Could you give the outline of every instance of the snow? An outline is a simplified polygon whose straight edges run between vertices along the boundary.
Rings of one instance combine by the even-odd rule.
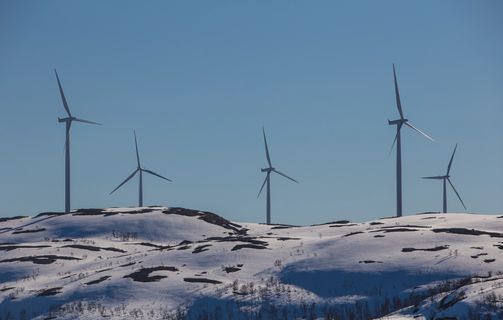
[[[177,314],[193,319],[204,313],[218,315],[214,318],[237,317],[267,318],[271,314],[289,317],[322,317],[328,314],[347,316],[353,311],[356,320],[380,317],[387,319],[428,319],[431,315],[462,318],[475,311],[497,319],[503,296],[503,219],[495,215],[461,214],[424,214],[359,223],[334,223],[299,227],[230,222],[210,213],[178,208],[145,207],[78,210],[69,214],[49,214],[0,221],[0,318],[22,317],[42,319],[49,315],[64,319],[128,318],[151,319],[176,318]]]

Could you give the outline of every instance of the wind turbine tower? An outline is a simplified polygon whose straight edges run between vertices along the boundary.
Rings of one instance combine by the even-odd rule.
[[[271,202],[270,183],[271,173],[276,173],[294,182],[298,183],[298,181],[290,177],[274,168],[271,161],[267,143],[264,126],[263,129],[263,136],[268,167],[266,168],[262,168],[260,172],[265,172],[267,173],[264,181],[257,196],[258,199],[265,185],[267,184],[267,188],[266,192],[267,194],[266,205],[266,209],[267,213],[266,220],[268,225],[271,224]]]
[[[408,119],[404,117],[404,115],[401,104],[398,86],[397,81],[396,73],[394,63],[393,65],[394,85],[395,89],[396,103],[400,118],[392,121],[388,120],[389,125],[395,125],[397,129],[396,135],[391,149],[391,151],[396,143],[396,213],[397,217],[401,217],[403,212],[402,209],[402,164],[401,137],[401,130],[404,124],[405,125],[419,133],[428,139],[434,141],[431,137],[419,129],[412,125]]]
[[[54,69],[60,93],[64,108],[68,116],[64,118],[58,118],[58,122],[66,124],[66,130],[65,153],[65,211],[66,213],[70,212],[71,208],[71,197],[70,190],[71,192],[70,175],[70,129],[73,121],[91,124],[98,125],[102,125],[99,123],[82,119],[73,116],[70,111],[67,101],[62,88],[58,74]]]
[[[466,211],[466,207],[458,192],[454,186],[450,179],[450,172],[455,153],[456,153],[457,148],[457,144],[456,144],[447,168],[446,174],[442,176],[439,176],[423,177],[423,179],[443,180],[443,213],[447,213],[447,190],[446,182],[448,182],[457,196],[459,200],[465,209]]]
[[[136,175],[136,173],[139,173],[139,188],[138,205],[139,207],[143,207],[143,172],[153,175],[165,180],[172,182],[173,181],[169,179],[156,173],[141,166],[140,158],[138,148],[137,139],[135,131],[134,132],[134,136],[136,153],[137,161],[137,167],[135,171],[130,175],[119,185],[113,190],[110,194],[114,193],[117,190],[123,185]]]

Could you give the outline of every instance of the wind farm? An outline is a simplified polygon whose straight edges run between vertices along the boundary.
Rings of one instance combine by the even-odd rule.
[[[217,1],[98,2],[78,1],[0,1],[0,35],[3,43],[0,59],[0,294],[0,320],[503,320],[503,131],[503,41],[503,1],[401,1],[385,0],[305,2]]]

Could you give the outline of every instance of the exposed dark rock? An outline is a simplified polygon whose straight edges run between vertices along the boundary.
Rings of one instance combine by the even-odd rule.
[[[193,253],[199,253],[204,251],[208,251],[209,249],[207,248],[213,245],[210,244],[205,244],[207,245],[202,245],[195,248],[192,252]]]
[[[50,296],[55,295],[61,293],[61,291],[62,287],[54,287],[56,288],[45,289],[47,290],[43,290],[37,294],[39,295],[37,296]]]
[[[230,267],[224,267],[223,270],[227,273],[231,273],[236,272],[241,270],[241,268],[232,266],[228,266]]]
[[[301,240],[301,238],[287,237],[277,237],[279,238],[275,238],[279,241],[294,240]]]
[[[151,247],[155,248],[159,250],[171,249],[174,247],[167,245],[167,246],[155,244],[147,242],[143,242],[139,243],[131,243],[134,245],[140,245],[144,246]]]
[[[236,245],[230,250],[233,251],[239,250],[243,248],[260,249],[268,249],[265,246],[252,244],[240,244]]]
[[[347,224],[351,222],[347,220],[340,220],[336,221],[329,222],[323,223],[310,225],[313,226],[318,226],[334,224]]]
[[[402,228],[431,228],[431,226],[413,225],[396,225],[394,226],[385,226],[381,227],[381,229],[385,229]]]
[[[279,225],[278,226],[274,226],[270,228],[273,229],[283,229],[292,228],[296,226]]]
[[[0,217],[0,223],[3,222],[12,220],[16,220],[20,219],[29,217],[27,216],[15,216],[13,217]]]
[[[139,270],[131,274],[124,276],[124,278],[130,278],[134,281],[141,282],[155,282],[159,281],[164,278],[167,278],[167,276],[159,275],[153,276],[149,276],[151,272],[164,270],[174,272],[178,271],[178,269],[174,267],[157,266],[159,267],[147,268],[142,268]]]
[[[119,266],[120,267],[124,267],[131,266],[137,263],[135,262],[129,262],[131,263],[127,263]]]
[[[89,282],[85,283],[87,285],[91,285],[100,283],[110,278],[112,276],[104,276],[100,278]]]
[[[416,229],[404,228],[394,228],[392,229],[388,229],[380,230],[386,233],[397,232],[411,232],[420,231]]]
[[[359,224],[353,223],[351,224],[341,224],[329,225],[330,228],[333,228],[336,227],[334,228],[341,227],[355,226]]]
[[[41,232],[46,230],[45,228],[39,228],[41,229],[36,229],[22,230],[18,230],[11,233],[13,234],[17,234],[28,233],[32,233]]]
[[[128,252],[126,251],[121,249],[110,247],[99,247],[87,245],[76,244],[72,244],[70,245],[66,245],[61,248],[72,248],[85,250],[94,251],[101,251],[101,250],[117,252],[124,253]]]
[[[50,247],[52,246],[46,245],[11,245],[3,246],[5,245],[0,245],[0,251],[9,251],[17,249],[30,248],[45,248]]]
[[[254,244],[259,245],[267,245],[269,244],[265,241],[255,239],[257,238],[238,236],[229,236],[225,237],[210,237],[205,240],[207,240],[221,242],[245,242]]]
[[[431,230],[436,233],[450,233],[454,234],[471,235],[488,235],[491,237],[503,238],[503,234],[501,233],[484,231],[480,230],[473,229],[459,228],[440,228],[436,229]]]
[[[431,248],[403,248],[402,251],[403,252],[423,251],[438,251],[445,250],[449,248],[449,245],[441,245],[443,246],[439,246]]]
[[[58,260],[82,260],[79,258],[66,256],[46,255],[41,255],[39,256],[34,256],[20,257],[2,260],[0,260],[0,263],[11,262],[31,262],[37,264],[50,264]]]
[[[186,282],[197,283],[204,283],[215,284],[219,284],[223,283],[221,281],[204,278],[184,278],[185,283]]]
[[[53,216],[64,215],[67,213],[63,212],[43,212],[38,214],[33,218],[36,218],[44,216]]]
[[[209,223],[220,226],[227,229],[231,230],[238,234],[242,234],[242,235],[246,234],[246,229],[239,225],[231,222],[213,213],[205,211],[201,211],[189,209],[181,208],[169,208],[169,209],[161,211],[165,214],[174,214],[195,217]]]
[[[344,235],[343,236],[343,237],[347,237],[358,234],[362,234],[364,232],[360,231],[356,231],[358,232],[352,232],[348,234]]]

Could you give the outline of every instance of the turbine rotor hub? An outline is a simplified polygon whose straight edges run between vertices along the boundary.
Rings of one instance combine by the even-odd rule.
[[[403,124],[409,121],[407,120],[409,119],[403,118],[405,119],[389,120],[388,121],[389,125],[398,125]]]

